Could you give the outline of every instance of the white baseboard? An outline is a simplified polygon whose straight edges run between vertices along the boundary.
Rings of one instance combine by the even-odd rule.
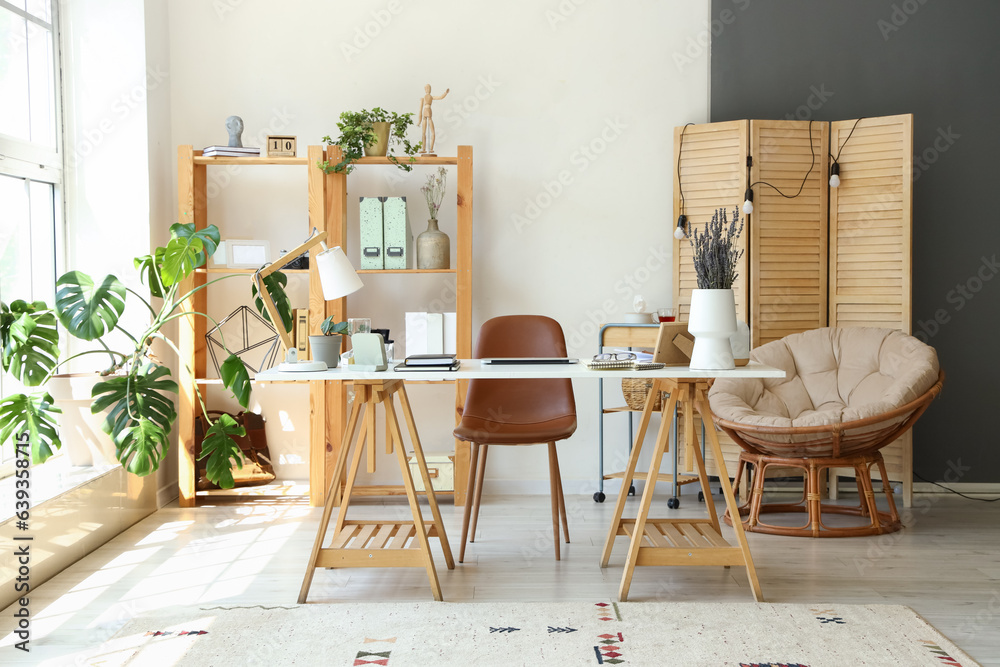
[[[942,483],[942,487],[935,484],[923,482],[914,482],[913,487],[914,493],[929,494],[948,494],[950,489],[964,494],[973,495],[979,495],[1000,496],[1000,483]]]
[[[174,481],[158,489],[156,497],[157,501],[157,508],[160,509],[179,499],[179,486],[178,482]]]

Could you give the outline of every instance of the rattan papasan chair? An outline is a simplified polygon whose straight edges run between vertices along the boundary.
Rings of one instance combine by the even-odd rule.
[[[894,329],[853,327],[818,329],[791,335],[752,350],[750,359],[785,370],[785,379],[716,379],[708,395],[715,422],[742,447],[735,483],[737,494],[744,469],[751,468],[750,493],[739,509],[745,530],[789,536],[838,537],[878,534],[897,531],[901,526],[880,449],[907,431],[942,389],[943,378],[934,349],[911,336]],[[803,469],[805,488],[800,502],[763,502],[765,474],[770,465]],[[854,468],[860,500],[858,507],[822,503],[822,472],[830,468]],[[761,522],[761,514],[806,512],[808,522],[800,527]],[[878,511],[870,477],[877,467],[890,511]],[[825,525],[822,514],[848,514],[869,519],[860,525]]]

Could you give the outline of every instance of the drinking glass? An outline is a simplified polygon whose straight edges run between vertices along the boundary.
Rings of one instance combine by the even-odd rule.
[[[371,333],[371,318],[349,318],[348,320],[349,335],[353,335],[356,333]]]
[[[657,310],[657,318],[659,322],[672,322],[676,321],[675,309],[671,308],[661,308]]]

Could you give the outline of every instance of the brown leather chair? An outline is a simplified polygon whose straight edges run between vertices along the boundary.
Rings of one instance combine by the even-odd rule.
[[[461,421],[454,432],[455,438],[472,443],[468,490],[464,515],[459,561],[463,562],[471,519],[471,537],[468,541],[474,541],[488,450],[490,445],[509,445],[548,444],[553,530],[556,560],[560,560],[559,524],[561,519],[567,544],[569,534],[555,442],[570,437],[576,430],[576,411],[572,384],[569,379],[474,379],[470,381]],[[516,315],[496,317],[484,323],[480,331],[475,358],[508,357],[567,357],[564,335],[558,322],[545,316]]]

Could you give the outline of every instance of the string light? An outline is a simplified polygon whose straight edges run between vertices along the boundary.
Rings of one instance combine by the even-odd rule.
[[[673,233],[674,238],[678,240],[684,239],[687,235],[687,217],[684,213],[684,198],[680,173],[680,161],[681,151],[683,144],[683,137],[687,127],[694,123],[688,123],[683,126],[678,140],[676,174],[679,194],[680,196],[680,213],[677,221],[677,225]]]

